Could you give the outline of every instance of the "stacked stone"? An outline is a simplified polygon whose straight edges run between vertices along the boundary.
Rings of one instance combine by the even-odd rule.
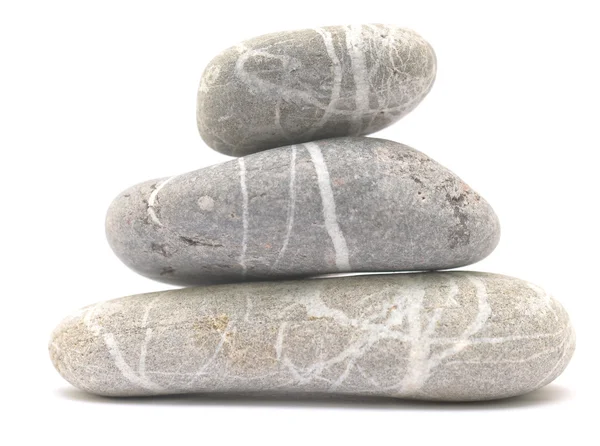
[[[433,85],[437,62],[431,46],[416,33],[392,26],[366,25],[276,33],[254,38],[220,53],[206,68],[199,87],[197,117],[201,136],[212,149],[240,158],[204,169],[136,185],[114,199],[106,219],[108,241],[119,258],[137,273],[166,283],[195,287],[126,297],[83,308],[63,321],[54,332],[49,350],[56,369],[73,385],[98,395],[126,396],[198,392],[331,393],[458,401],[491,399],[523,394],[548,384],[564,370],[574,350],[575,338],[568,316],[560,304],[541,289],[520,279],[480,272],[430,272],[472,264],[491,253],[499,241],[500,223],[489,204],[454,174],[419,151],[398,143],[361,136],[389,126],[416,107]],[[420,271],[416,272],[314,279],[329,273]]]

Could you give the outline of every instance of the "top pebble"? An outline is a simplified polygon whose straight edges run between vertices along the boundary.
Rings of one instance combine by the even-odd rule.
[[[334,137],[367,135],[389,126],[413,110],[432,88],[436,71],[436,58],[432,47],[415,32],[389,25],[372,25],[338,26],[274,33],[250,39],[224,51],[213,59],[204,71],[198,91],[197,120],[200,133],[207,145],[219,152],[233,156],[241,156],[276,147]]]

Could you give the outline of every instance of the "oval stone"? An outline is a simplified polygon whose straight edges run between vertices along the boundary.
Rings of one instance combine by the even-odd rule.
[[[253,38],[226,50],[213,59],[205,70],[200,83],[197,101],[197,122],[202,139],[212,148],[227,155],[240,156],[275,147],[333,137],[365,135],[382,129],[395,122],[415,108],[433,86],[436,70],[436,60],[433,48],[421,37],[412,31],[388,25],[337,26],[275,33]]]
[[[131,296],[89,306],[66,318],[54,331],[49,347],[52,360],[59,373],[76,387],[92,393],[115,396],[218,392],[309,393],[334,393],[454,401],[483,400],[508,397],[529,392],[552,382],[567,366],[575,347],[575,336],[568,317],[561,305],[538,287],[521,280],[494,274],[467,272],[439,272],[210,286]]]
[[[142,275],[172,284],[187,285],[310,276],[331,273],[447,269],[471,264],[487,256],[499,241],[499,221],[488,203],[451,172],[416,150],[394,142],[363,137],[348,137],[295,145],[258,153],[181,175],[143,183],[128,189],[114,200],[107,214],[106,231],[110,246],[123,262]]]

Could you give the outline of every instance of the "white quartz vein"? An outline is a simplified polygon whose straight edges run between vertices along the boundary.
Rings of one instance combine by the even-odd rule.
[[[364,378],[375,388],[381,387],[380,383],[362,369],[359,365],[355,365],[355,368],[362,377]]]
[[[485,337],[471,338],[470,344],[496,344],[524,340],[534,340],[560,336],[564,334],[564,330],[560,330],[552,333],[541,333],[529,335],[516,335],[497,337]],[[433,343],[442,344],[454,343],[458,341],[456,338],[437,338]]]
[[[296,199],[295,184],[295,178],[296,172],[295,168],[296,156],[296,146],[292,144],[291,149],[290,171],[289,192],[289,201],[287,215],[286,232],[282,246],[275,261],[271,267],[271,271],[275,270],[279,264],[288,246],[294,222],[295,204]]]
[[[280,360],[281,358],[283,346],[283,342],[286,326],[287,328],[287,322],[283,321],[285,322],[282,322],[279,328],[274,348],[275,350],[277,360]]]
[[[483,281],[477,277],[469,276],[468,279],[473,285],[475,287],[476,295],[478,302],[478,310],[474,319],[465,330],[460,338],[454,345],[438,354],[433,357],[437,365],[443,359],[447,357],[458,353],[471,344],[471,337],[480,332],[491,315],[492,311],[488,301],[488,295],[487,290]]]
[[[157,185],[150,195],[148,199],[147,212],[152,221],[159,226],[163,226],[163,225],[157,216],[155,208],[157,204],[157,197],[160,190],[167,184],[179,175],[175,175],[163,181]]]
[[[534,291],[544,304],[547,310],[551,312],[555,320],[558,321],[559,319],[558,315],[553,307],[553,303],[551,295],[548,292],[534,284],[530,283],[527,283],[527,286]],[[535,310],[540,311],[536,308]]]
[[[138,370],[139,376],[147,380],[146,371],[146,358],[147,354],[148,346],[153,334],[153,329],[148,327],[147,326],[150,313],[156,302],[164,296],[164,293],[159,293],[155,298],[150,301],[145,310],[142,319],[141,328],[146,330],[144,341],[141,346],[140,351]]]
[[[329,103],[325,109],[323,114],[320,120],[313,130],[313,133],[320,128],[322,128],[329,120],[336,109],[337,103],[340,97],[341,88],[343,73],[341,64],[336,52],[332,36],[332,34],[321,28],[316,28],[315,30],[323,39],[327,53],[331,60],[333,72],[333,81],[331,95]]]
[[[423,322],[421,312],[425,291],[421,289],[417,290],[411,290],[406,311],[406,318],[408,326],[409,336],[411,340],[406,372],[401,383],[401,391],[407,394],[411,394],[420,389],[428,377],[428,373],[431,367],[429,359],[431,345],[428,341],[427,333],[422,333]]]
[[[420,391],[430,376],[433,370],[440,365],[443,360],[460,352],[471,344],[470,338],[481,330],[491,315],[491,308],[488,302],[488,295],[483,281],[475,277],[467,278],[475,288],[478,303],[477,312],[473,320],[456,340],[447,349],[435,354],[430,353],[434,338],[433,335],[442,312],[434,311],[425,330],[423,330],[423,323],[421,313],[423,306],[423,300],[424,292],[414,292],[411,300],[407,318],[410,332],[411,346],[406,372],[400,386],[400,393],[406,395],[413,395]],[[451,288],[446,302],[452,302],[457,292],[456,284],[450,279]]]
[[[353,135],[360,135],[362,132],[362,119],[365,113],[369,111],[369,88],[367,67],[364,54],[361,48],[363,44],[362,26],[358,25],[350,25],[346,32],[346,44],[348,52],[350,56],[355,87],[355,112],[353,124]]]
[[[146,378],[146,358],[148,346],[153,334],[152,328],[147,328],[145,336],[144,341],[140,349],[140,353],[138,371],[140,377]]]
[[[227,323],[227,324],[223,330],[219,341],[213,353],[209,359],[199,368],[194,377],[192,381],[195,381],[196,378],[200,377],[205,374],[205,372],[210,365],[212,365],[218,356],[227,340],[227,338],[230,333],[231,321]]]
[[[331,319],[340,327],[353,327],[358,329],[357,334],[347,346],[335,356],[317,361],[307,367],[301,367],[294,364],[283,352],[284,340],[284,331],[280,329],[276,343],[276,349],[281,359],[281,363],[287,368],[293,380],[283,385],[303,385],[315,380],[328,382],[330,390],[334,390],[343,384],[355,366],[357,360],[370,351],[374,344],[383,339],[395,339],[401,342],[409,342],[408,337],[399,330],[393,329],[397,321],[390,316],[389,306],[383,303],[370,314],[360,319],[351,318],[342,310],[329,307],[321,297],[321,290],[317,287],[314,291],[299,299],[295,297],[296,305],[302,306],[306,311],[308,320]],[[334,380],[322,377],[323,372],[347,360],[343,372]],[[401,296],[395,300],[395,307],[402,306]]]
[[[243,224],[242,241],[242,250],[239,258],[239,262],[242,268],[242,273],[245,278],[247,272],[246,259],[248,228],[248,195],[246,181],[246,173],[245,162],[243,158],[239,158],[238,161],[240,172],[240,184],[242,196],[242,220]]]
[[[346,241],[337,219],[335,202],[330,180],[330,176],[321,151],[318,145],[313,142],[304,144],[310,156],[317,175],[317,180],[321,197],[325,226],[334,246],[336,267],[340,271],[348,271],[351,269],[349,261],[349,255]]]
[[[281,122],[281,108],[282,102],[284,102],[282,97],[279,97],[276,104],[275,109],[275,124],[276,126],[280,131],[283,137],[289,141],[291,141],[293,138],[286,130],[283,126]]]
[[[370,89],[364,55],[360,49],[362,37],[358,29],[358,35],[353,36],[357,42],[347,40],[346,44],[348,48],[356,42],[357,48],[352,47],[354,75],[359,79],[358,88],[354,95],[357,110],[340,109],[336,108],[337,100],[341,99],[342,87],[341,83],[343,74],[342,64],[335,52],[332,39],[329,47],[330,40],[326,40],[326,49],[334,65],[334,82],[331,94],[328,102],[318,100],[315,92],[310,89],[305,90],[291,87],[285,82],[272,82],[259,76],[259,72],[252,70],[247,70],[245,66],[247,62],[255,58],[260,60],[269,59],[277,60],[282,64],[282,76],[288,76],[288,68],[293,61],[292,57],[282,54],[272,54],[262,49],[252,49],[239,44],[237,48],[240,53],[236,62],[234,72],[237,78],[246,84],[253,94],[261,94],[267,97],[277,97],[279,101],[294,103],[302,102],[324,112],[320,120],[320,125],[324,125],[331,115],[348,116],[355,120],[356,124],[360,125],[359,114],[364,113],[377,113],[381,111],[388,113],[393,113],[398,110],[404,110],[406,106],[402,103],[388,108],[375,110],[369,110],[369,93]],[[274,126],[280,131],[284,130],[274,121]],[[336,94],[337,88],[339,82],[339,92]],[[382,92],[388,91],[385,88]]]
[[[491,360],[480,358],[475,359],[471,360],[454,360],[445,362],[444,365],[447,366],[457,364],[498,364],[513,363],[517,364],[529,362],[544,356],[550,355],[555,352],[560,350],[564,355],[564,346],[568,338],[565,338],[560,344],[552,348],[546,349],[535,353],[524,358],[519,359],[515,359],[507,358],[495,360]]]
[[[284,68],[288,66],[290,62],[290,56],[284,55],[275,55],[263,50],[255,50],[244,47],[236,62],[235,71],[236,76],[258,93],[269,95],[276,95],[286,101],[293,102],[299,99],[318,108],[325,107],[315,98],[311,92],[305,91],[295,88],[288,87],[280,83],[273,83],[259,77],[258,73],[246,70],[245,65],[250,58],[257,57],[268,59],[274,59],[280,61]]]
[[[535,388],[539,388],[548,383],[555,375],[557,368],[565,366],[565,362],[567,355],[571,352],[573,347],[575,343],[575,333],[573,327],[569,325],[568,329],[568,333],[562,345],[563,350],[559,358],[556,363],[548,373],[542,378],[537,382]]]
[[[103,303],[100,303],[88,310],[84,319],[84,323],[89,330],[95,335],[102,338],[115,365],[122,375],[130,382],[150,392],[159,392],[163,391],[163,387],[155,383],[147,378],[136,373],[127,363],[123,357],[117,342],[113,334],[104,332],[103,328],[94,318],[95,311]]]

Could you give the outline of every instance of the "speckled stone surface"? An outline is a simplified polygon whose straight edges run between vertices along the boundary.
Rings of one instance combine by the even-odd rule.
[[[201,136],[210,147],[225,154],[239,156],[275,147],[333,137],[365,135],[379,130],[395,122],[415,108],[433,86],[436,70],[436,60],[433,48],[421,37],[412,31],[388,25],[358,25],[354,26],[337,26],[276,33],[253,38],[222,52],[209,63],[202,77],[198,93],[197,120]]]
[[[55,329],[49,348],[53,363],[63,377],[78,388],[101,395],[126,396],[200,392],[331,393],[456,401],[496,399],[526,393],[550,383],[565,369],[575,348],[575,336],[564,308],[541,289],[522,280],[494,274],[463,272],[437,272],[210,286],[131,296],[89,306],[69,316]]]
[[[499,221],[488,203],[451,172],[416,150],[391,141],[362,137],[348,137],[301,144],[258,153],[178,176],[145,182],[126,190],[114,200],[107,214],[106,231],[110,246],[122,261],[138,273],[160,281],[183,285],[297,277],[343,272],[446,269],[471,264],[487,256],[495,247],[499,238]]]

